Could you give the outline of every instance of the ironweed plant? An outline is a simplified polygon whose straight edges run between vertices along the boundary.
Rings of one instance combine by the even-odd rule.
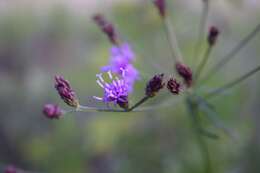
[[[210,0],[203,0],[203,9],[200,21],[200,27],[193,57],[198,60],[199,64],[187,64],[183,56],[176,37],[173,25],[168,13],[166,0],[154,0],[153,3],[160,16],[166,37],[170,48],[174,72],[170,77],[162,73],[158,74],[152,74],[144,89],[143,94],[139,101],[134,104],[130,104],[131,95],[134,91],[134,87],[135,83],[141,80],[140,73],[134,66],[135,54],[132,49],[130,44],[121,39],[118,31],[113,24],[108,21],[102,14],[98,14],[94,15],[93,20],[101,31],[106,35],[111,44],[109,63],[100,68],[100,73],[96,75],[97,78],[96,83],[101,89],[103,94],[100,96],[93,96],[93,99],[104,103],[104,108],[93,107],[82,105],[75,92],[68,81],[61,76],[55,76],[55,87],[60,97],[72,109],[65,111],[56,104],[46,104],[43,109],[44,115],[50,119],[58,119],[65,116],[67,113],[76,112],[87,112],[91,111],[100,112],[118,112],[125,113],[137,111],[145,111],[142,104],[156,98],[162,89],[167,89],[172,97],[178,97],[185,105],[189,113],[205,165],[204,170],[205,173],[212,172],[211,161],[208,148],[204,138],[206,137],[214,139],[218,139],[219,135],[206,129],[202,126],[200,114],[202,114],[211,120],[213,126],[222,129],[228,136],[233,137],[232,131],[226,128],[219,118],[218,113],[211,101],[212,98],[223,95],[222,93],[238,85],[253,75],[260,70],[260,64],[247,73],[234,79],[229,82],[210,91],[204,91],[201,89],[205,83],[221,70],[227,63],[234,59],[241,49],[251,41],[257,34],[260,30],[260,24],[257,25],[254,30],[247,35],[226,55],[210,69],[207,73],[203,73],[205,69],[221,33],[221,28],[214,26],[207,26],[208,17],[210,4]],[[202,43],[206,41],[207,47],[204,53],[202,50]],[[200,57],[201,53],[204,56]]]

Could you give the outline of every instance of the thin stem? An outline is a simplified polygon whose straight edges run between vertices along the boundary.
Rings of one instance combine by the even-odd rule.
[[[206,32],[205,33],[205,29],[207,25],[208,16],[209,12],[209,1],[207,0],[205,1],[203,1],[203,9],[201,15],[199,27],[198,33],[198,37],[196,43],[194,53],[195,51],[194,55],[194,59],[198,59],[199,55],[202,45],[203,39],[204,41],[204,36]]]
[[[164,23],[164,27],[166,35],[167,40],[169,43],[171,52],[175,62],[176,64],[176,61],[183,62],[182,54],[181,53],[178,43],[174,30],[173,25],[172,26],[171,22],[167,16],[166,19],[165,17],[163,21]]]
[[[208,99],[218,95],[224,91],[233,87],[242,82],[257,72],[260,71],[260,66],[257,67],[244,75],[231,82],[226,84],[221,87],[218,88],[207,94],[206,94],[205,98]]]
[[[196,137],[198,141],[198,143],[202,156],[202,157],[204,161],[204,173],[210,173],[211,171],[211,162],[208,148],[206,143],[200,134],[201,134],[201,127],[200,122],[198,118],[198,108],[195,102],[192,101],[190,97],[192,97],[191,94],[189,98],[187,98],[187,106],[191,116],[193,127],[195,130]]]
[[[149,99],[151,97],[146,96],[144,97],[134,105],[130,108],[126,110],[129,112],[134,110],[134,109],[138,107]]]
[[[238,52],[248,44],[256,35],[260,30],[260,24],[258,24],[253,31],[246,36],[242,41],[238,43],[236,47],[235,47],[225,56],[217,63],[207,75],[202,81],[203,83],[207,81],[215,74],[223,68],[225,64],[226,64],[236,56]]]
[[[97,112],[130,112],[134,111],[134,109],[138,107],[149,99],[151,97],[146,96],[144,97],[130,108],[128,109],[117,109],[101,108],[91,107],[79,105],[77,109],[75,110],[68,111],[65,113],[75,112],[73,111],[78,112],[88,112],[92,111]]]
[[[195,82],[196,80],[196,83],[199,78],[206,64],[207,63],[211,53],[212,48],[213,47],[209,45],[205,53],[203,58],[198,66],[197,70],[195,74]]]

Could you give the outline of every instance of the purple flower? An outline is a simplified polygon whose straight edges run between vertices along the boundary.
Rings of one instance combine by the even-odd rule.
[[[4,171],[4,173],[16,173],[17,171],[15,166],[11,165],[10,165],[6,167]]]
[[[165,84],[164,84],[163,80],[164,74],[158,74],[160,75],[156,75],[151,79],[150,80],[147,84],[146,89],[146,96],[150,97],[154,97],[156,94],[158,92],[163,88]]]
[[[139,79],[139,74],[132,64],[132,63],[135,58],[135,56],[129,44],[125,43],[119,46],[114,46],[111,48],[110,55],[110,61],[108,66],[105,66],[101,68],[101,71],[105,72],[112,71],[110,72],[120,75],[122,78],[122,72],[124,72],[124,79],[127,84],[128,84],[128,88],[129,92],[131,92],[133,88],[135,81]]]
[[[61,98],[64,102],[70,106],[74,107],[78,107],[79,103],[78,99],[77,98],[76,94],[72,89],[68,81],[66,80],[61,76],[55,76],[55,87],[59,94]]]
[[[103,88],[104,92],[103,98],[94,96],[95,99],[108,103],[112,102],[116,105],[117,104],[121,107],[125,109],[129,108],[128,107],[128,86],[124,79],[125,78],[120,79],[116,77],[113,77],[113,76],[109,70],[107,73],[111,81],[110,83],[105,82],[105,81],[102,76],[102,74],[97,74],[97,82],[100,87]]]
[[[43,112],[46,117],[50,119],[59,119],[62,114],[63,114],[63,110],[57,105],[53,104],[46,104],[43,109]]]

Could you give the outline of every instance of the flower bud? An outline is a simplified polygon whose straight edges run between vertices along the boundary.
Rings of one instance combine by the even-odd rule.
[[[66,80],[61,76],[55,76],[55,87],[59,94],[61,98],[65,103],[72,107],[77,107],[79,106],[79,102],[77,98],[76,94],[72,89],[68,81]]]
[[[4,171],[4,173],[17,173],[16,167],[12,165],[10,165],[6,167]]]
[[[50,104],[46,104],[43,109],[43,112],[46,117],[50,119],[59,119],[60,117],[61,115],[62,117],[63,111],[58,105]]]
[[[219,31],[217,27],[213,26],[209,29],[208,38],[208,44],[211,46],[215,45],[216,42],[219,34]]]
[[[118,42],[118,37],[115,31],[115,29],[113,25],[114,24],[109,23],[104,17],[103,15],[99,14],[98,14],[94,16],[93,19],[95,22],[99,27],[107,36],[109,39],[113,44],[117,44]]]
[[[178,95],[180,91],[181,87],[181,85],[176,79],[172,78],[171,78],[170,79],[167,83],[167,87],[170,92],[175,95]]]
[[[176,62],[176,69],[178,73],[184,80],[184,81],[188,87],[190,87],[192,83],[192,77],[193,79],[192,71],[189,67],[184,64],[178,62],[177,64]]]
[[[165,16],[166,11],[165,13],[166,9],[166,4],[165,0],[154,0],[154,4],[157,8],[159,12],[160,15],[162,15],[160,16],[164,18]]]
[[[157,91],[158,93],[160,89],[161,90],[164,86],[165,85],[163,81],[164,74],[160,74],[156,75],[151,79],[150,80],[147,84],[146,87],[146,94],[148,97],[152,97],[156,95]]]

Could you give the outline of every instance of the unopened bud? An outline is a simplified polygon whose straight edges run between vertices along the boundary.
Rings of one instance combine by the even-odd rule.
[[[179,94],[181,89],[181,85],[176,79],[172,78],[170,78],[170,79],[167,83],[167,87],[170,92],[175,95],[178,95]]]
[[[58,105],[52,104],[46,104],[43,109],[43,112],[46,117],[50,119],[59,119],[60,117],[61,115],[62,117],[63,111]]]
[[[160,74],[156,75],[151,79],[150,80],[147,84],[146,89],[146,95],[150,97],[152,97],[156,95],[156,93],[157,93],[164,87],[165,83],[163,81],[164,74]]]
[[[211,46],[215,45],[216,42],[219,34],[219,31],[217,27],[212,26],[209,30],[208,37],[208,44]]]
[[[113,24],[108,22],[103,15],[99,14],[98,14],[94,16],[93,19],[95,22],[104,33],[106,34],[109,39],[113,44],[117,44],[118,42],[118,37],[117,35],[114,27]]]
[[[164,18],[166,13],[166,4],[165,0],[154,0],[154,4],[157,8],[159,13],[161,16],[162,17]]]
[[[184,64],[180,63],[176,63],[176,69],[178,73],[183,79],[187,86],[190,87],[192,83],[193,78],[192,71],[189,67]]]
[[[55,87],[59,94],[61,98],[65,103],[72,107],[76,107],[76,109],[79,105],[79,102],[77,98],[76,94],[72,89],[68,81],[66,80],[61,76],[55,76]]]

